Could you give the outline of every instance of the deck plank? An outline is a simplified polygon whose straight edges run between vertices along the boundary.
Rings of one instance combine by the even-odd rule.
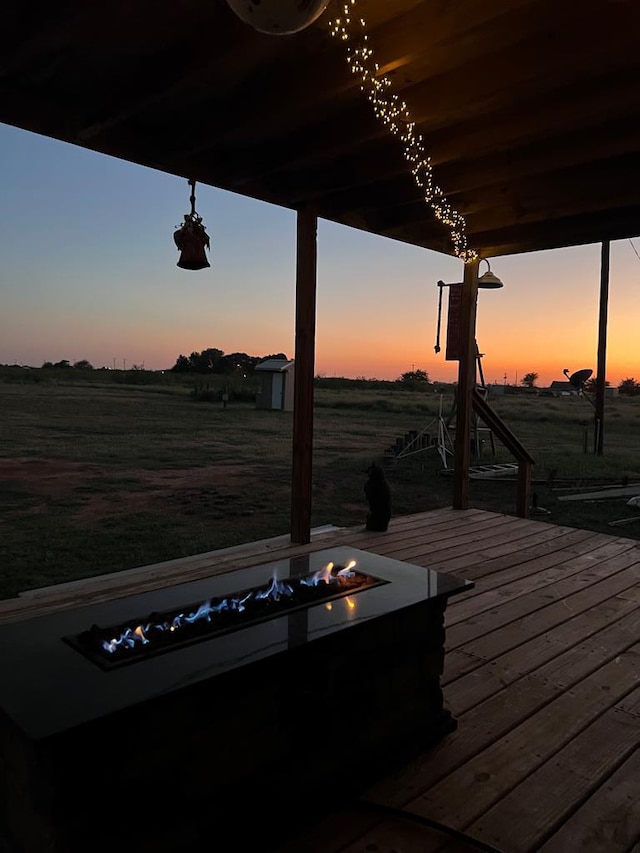
[[[543,663],[531,674],[522,675],[516,671],[498,670],[497,675],[490,683],[496,690],[491,696],[458,713],[459,727],[447,740],[405,767],[398,778],[390,777],[373,786],[370,792],[372,798],[395,805],[403,805],[411,800],[502,738],[563,694],[568,688],[577,689],[585,678],[594,674],[606,664],[616,663],[617,658],[637,643],[638,612],[634,611],[632,620],[611,626],[604,653],[599,656],[586,654],[583,647],[572,647]],[[450,702],[448,687],[445,691],[445,701]],[[451,706],[455,712],[455,693]],[[517,661],[512,665],[517,671]]]
[[[558,626],[554,631],[537,637],[489,662],[473,668],[468,664],[465,674],[448,683],[444,680],[447,703],[457,717],[523,676],[536,672],[537,676],[556,683],[564,670],[577,678],[616,656],[635,642],[640,633],[640,608],[632,602],[614,598]],[[446,659],[445,664],[445,677],[448,671]]]
[[[463,601],[458,600],[451,603],[447,619],[448,627],[484,612],[506,604],[512,600],[526,596],[530,601],[530,594],[538,592],[564,579],[583,572],[578,560],[570,560],[544,568],[543,561],[534,561],[532,566],[528,564],[526,574],[517,575],[515,571],[510,570],[508,586],[504,583],[502,577],[498,578],[494,575],[480,579],[474,579],[476,584],[475,595],[466,596]]]
[[[565,853],[569,850],[619,853],[638,850],[640,835],[640,807],[638,799],[638,781],[640,777],[640,750],[636,750],[619,769],[584,804],[540,849],[540,853]]]
[[[587,563],[584,570],[522,597],[454,625],[447,632],[447,648],[451,650],[467,644],[474,654],[489,658],[495,655],[495,647],[504,650],[503,630],[498,635],[498,629],[508,628],[513,633],[512,644],[516,645],[535,635],[546,631],[573,615],[588,609],[600,601],[634,586],[640,579],[640,553],[632,548],[623,553],[608,557],[604,554],[601,561],[595,565]]]
[[[619,660],[609,663],[543,707],[506,735],[462,765],[405,806],[408,811],[428,817],[459,830],[465,830],[545,762],[624,696],[636,688],[640,679],[640,643],[620,656]],[[379,845],[387,830],[384,824],[368,832],[365,837],[346,849],[344,853],[353,853],[363,849],[362,844]],[[441,842],[425,843],[415,853],[436,850]],[[413,853],[410,847],[404,847],[402,853]]]
[[[609,709],[535,772],[514,788],[493,807],[469,827],[470,834],[505,851],[528,853],[535,850],[565,822],[640,746],[640,727],[631,715],[614,707]],[[539,791],[554,790],[555,797],[540,798]],[[640,689],[633,692],[636,701],[640,700]]]
[[[505,543],[501,542],[483,547],[480,552],[450,557],[439,562],[430,563],[429,567],[453,573],[466,573],[471,569],[480,577],[511,568],[518,569],[534,559],[548,555],[552,557],[558,556],[559,562],[590,550],[600,541],[607,541],[604,537],[597,539],[600,535],[589,531],[573,530],[546,525],[555,533],[559,529],[563,535],[550,535],[546,530],[528,534],[520,539]]]

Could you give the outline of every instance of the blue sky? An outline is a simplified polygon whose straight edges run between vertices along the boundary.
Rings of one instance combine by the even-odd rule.
[[[96,366],[143,364],[152,369],[171,367],[179,353],[215,346],[227,352],[241,350],[257,356],[281,350],[293,356],[295,271],[295,213],[198,184],[196,205],[211,237],[211,269],[197,272],[179,270],[172,233],[189,209],[189,186],[185,180],[0,124],[0,166],[3,190],[0,199],[0,295],[2,299],[0,362],[40,366],[44,360],[87,358]],[[456,259],[323,221],[319,223],[318,300],[316,371],[321,374],[394,378],[414,365],[427,370],[433,379],[453,379],[456,366],[434,353],[438,279],[460,281],[463,266]],[[478,337],[488,381],[511,381],[534,369],[545,383],[562,376],[562,368],[596,367],[600,245],[494,259],[491,267],[506,285],[499,291],[481,291],[478,310]],[[635,348],[636,328],[640,314],[640,262],[629,240],[612,244],[609,358],[609,379],[614,384],[626,376],[640,376]]]

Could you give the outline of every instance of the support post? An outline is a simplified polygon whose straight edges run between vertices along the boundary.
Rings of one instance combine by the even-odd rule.
[[[599,456],[603,454],[605,392],[606,370],[607,324],[610,257],[610,241],[603,241],[601,249],[601,267],[600,290],[598,346],[596,385],[595,410],[594,453]]]
[[[453,509],[467,509],[469,501],[469,476],[471,427],[473,414],[472,405],[472,397],[476,382],[476,316],[478,285],[478,274],[479,260],[465,264],[460,315],[459,364],[456,409],[456,423],[454,453]]]
[[[516,504],[516,511],[518,516],[522,518],[528,518],[530,514],[531,494],[531,475],[532,465],[530,461],[525,459],[518,459],[518,466]]]
[[[313,393],[315,342],[317,261],[317,216],[313,209],[306,207],[298,211],[297,219],[296,296],[295,329],[295,357],[291,503],[291,539],[292,543],[307,544],[311,537],[313,416]]]

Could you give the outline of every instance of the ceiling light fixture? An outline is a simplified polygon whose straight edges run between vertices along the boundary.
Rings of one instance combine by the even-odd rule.
[[[299,32],[313,23],[324,12],[330,0],[227,0],[228,5],[241,20],[260,32],[273,35],[285,35]]]
[[[481,259],[481,263],[483,262],[487,264],[488,270],[483,275],[479,276],[477,282],[478,288],[487,289],[496,289],[504,287],[503,283],[491,270],[489,262],[487,259]]]

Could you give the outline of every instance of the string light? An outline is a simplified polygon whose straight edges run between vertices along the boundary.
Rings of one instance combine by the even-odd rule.
[[[421,135],[416,132],[416,127],[406,103],[398,94],[391,91],[392,81],[388,76],[379,74],[379,67],[374,58],[374,53],[369,43],[364,19],[352,17],[358,0],[342,0],[339,5],[343,15],[329,22],[330,34],[346,44],[347,58],[352,74],[360,78],[360,87],[372,105],[376,117],[403,145],[405,158],[412,172],[414,180],[437,219],[449,228],[454,252],[466,263],[478,258],[478,253],[468,247],[465,231],[466,225],[465,219],[447,200],[442,190],[434,181],[431,160],[425,151]]]

